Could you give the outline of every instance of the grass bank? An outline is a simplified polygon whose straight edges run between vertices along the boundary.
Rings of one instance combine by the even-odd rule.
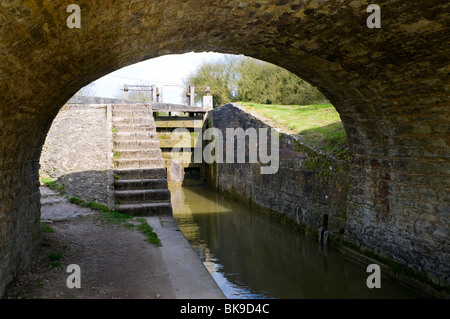
[[[306,143],[320,150],[334,155],[340,158],[345,159],[349,157],[349,151],[347,139],[344,127],[338,113],[332,104],[304,105],[272,105],[241,102],[239,104],[247,111],[266,119],[269,120],[270,124],[300,138]]]

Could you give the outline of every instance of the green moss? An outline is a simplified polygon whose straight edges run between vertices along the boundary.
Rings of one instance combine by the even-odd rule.
[[[309,156],[304,160],[302,165],[299,169],[307,169],[313,171],[317,170],[321,176],[325,177],[329,177],[333,173],[341,173],[346,174],[349,172],[350,166],[347,161],[336,160],[332,159],[326,154],[320,154],[309,148],[298,141],[293,141],[293,148],[296,152],[305,153]]]
[[[301,153],[305,153],[309,155],[315,154],[317,153],[313,151],[308,147],[303,144],[299,141],[295,140],[293,140],[292,145],[294,150]]]

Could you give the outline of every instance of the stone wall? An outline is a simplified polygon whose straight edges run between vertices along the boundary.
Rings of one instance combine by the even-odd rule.
[[[348,172],[350,164],[328,155],[320,153],[306,145],[293,136],[281,133],[279,141],[279,168],[275,174],[261,174],[260,168],[268,165],[259,163],[251,164],[247,162],[242,164],[236,162],[219,164],[213,163],[208,167],[208,184],[222,192],[230,195],[260,210],[276,216],[318,238],[325,229],[336,239],[344,234],[347,194],[350,181]],[[215,109],[209,113],[209,125],[221,130],[226,141],[226,128],[263,128],[269,126],[236,106],[228,104]],[[224,155],[227,149],[224,141]],[[272,137],[269,137],[268,145]],[[248,152],[248,141],[246,146]]]
[[[110,175],[108,160],[108,152],[112,132],[108,130],[107,105],[99,105],[69,104],[63,107],[55,119],[48,134],[43,148],[40,162],[41,166],[41,171],[49,175],[57,181],[59,185],[64,185],[64,189],[68,195],[82,198],[87,201],[94,201],[108,205],[110,201]]]
[[[40,212],[40,198],[38,176],[37,172],[38,162],[30,162],[25,165],[13,167],[0,175],[0,211],[15,211],[17,217],[12,221],[11,215],[0,214],[0,298],[6,286],[6,285],[12,281],[29,263],[33,258],[39,245],[41,237]],[[12,194],[15,194],[20,200],[12,198]]]
[[[411,175],[414,171],[404,168],[404,182],[396,184],[386,182],[385,192],[378,192],[379,188],[374,189],[371,183],[361,183],[366,173],[379,169],[378,163],[343,162],[325,154],[321,154],[291,136],[282,134],[280,140],[280,161],[278,173],[271,175],[260,175],[260,164],[239,164],[227,163],[210,165],[208,169],[208,183],[213,187],[265,212],[275,215],[317,237],[323,235],[322,230],[328,230],[332,242],[344,251],[366,261],[382,264],[384,269],[407,281],[433,293],[447,295],[440,289],[449,284],[449,264],[448,217],[449,207],[440,206],[434,209],[433,202],[445,201],[445,190],[438,192],[435,187],[417,188],[409,186],[409,178],[426,178],[419,175]],[[228,104],[209,112],[209,125],[221,129],[226,140],[226,128],[236,128],[263,127],[267,125],[241,109]],[[386,211],[378,211],[375,215],[371,213],[378,203],[374,201],[371,206],[366,205],[374,196],[390,208]],[[444,178],[435,177],[436,187],[444,183]],[[396,160],[399,170],[406,164],[401,160]],[[436,164],[433,169],[442,171],[443,167]],[[415,164],[417,170],[423,165],[419,162]]]
[[[450,202],[450,98],[448,46],[450,35],[448,21],[449,2],[440,0],[418,1],[390,0],[382,2],[382,29],[371,29],[366,26],[368,1],[343,0],[335,1],[228,0],[204,2],[197,0],[146,1],[142,0],[103,1],[77,0],[82,10],[82,29],[67,28],[67,5],[61,2],[12,0],[0,2],[2,25],[0,31],[0,92],[0,251],[0,296],[15,273],[26,265],[30,251],[35,245],[33,240],[39,232],[38,163],[47,132],[59,110],[79,89],[96,79],[127,65],[162,55],[198,51],[209,51],[242,54],[267,61],[288,69],[319,88],[340,113],[354,158],[352,162],[350,196],[351,208],[347,210],[347,220],[359,220],[358,225],[375,225],[374,230],[369,227],[349,229],[346,237],[356,245],[363,242],[380,252],[395,252],[396,259],[430,275],[441,285],[450,286],[449,210]],[[415,231],[418,225],[423,230],[420,234]],[[400,226],[383,229],[388,224]]]

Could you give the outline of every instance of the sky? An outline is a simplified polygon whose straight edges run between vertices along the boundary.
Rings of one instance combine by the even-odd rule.
[[[140,84],[143,82],[160,86],[166,84],[172,85],[177,84],[182,85],[185,78],[199,66],[203,61],[214,61],[222,58],[224,54],[211,52],[193,53],[194,52],[180,55],[168,55],[144,61],[121,69],[111,73],[93,82],[93,90],[96,96],[113,98],[122,97],[122,90],[125,84],[131,85],[134,84]],[[169,91],[182,90],[182,88],[168,87],[164,87],[165,96],[170,99]],[[175,103],[178,101],[169,101],[165,98],[165,102],[170,102]],[[181,95],[177,93],[176,96],[179,97]]]

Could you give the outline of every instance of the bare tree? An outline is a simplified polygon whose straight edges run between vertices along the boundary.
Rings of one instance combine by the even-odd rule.
[[[76,96],[96,96],[96,92],[97,94],[95,87],[95,82],[94,84],[93,82],[86,86],[85,86],[78,91],[75,95]]]

